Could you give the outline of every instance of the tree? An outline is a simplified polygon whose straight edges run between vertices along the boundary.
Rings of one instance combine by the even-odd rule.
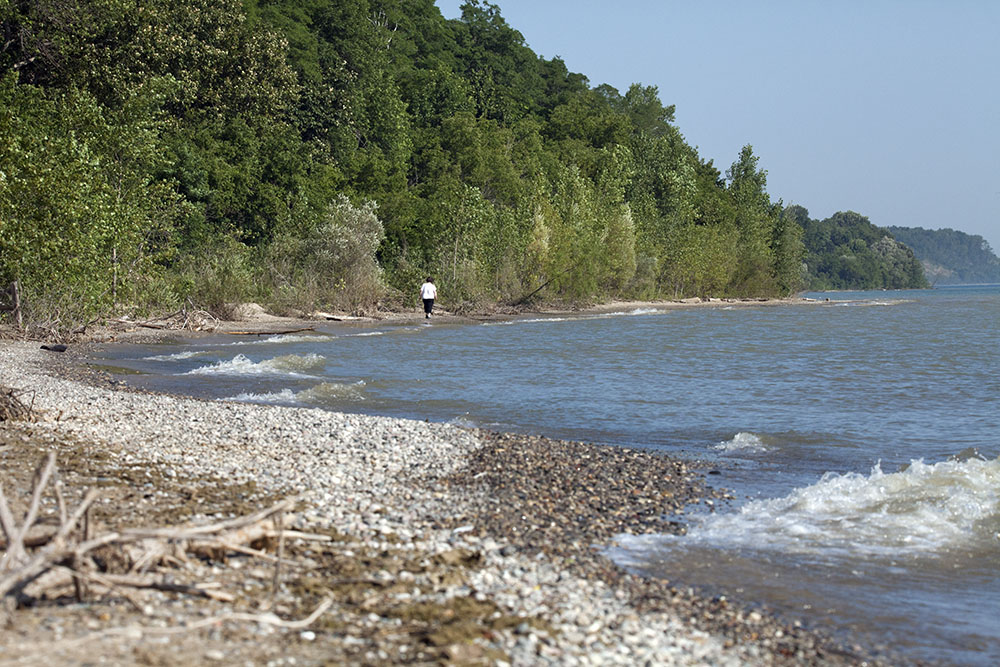
[[[752,145],[744,145],[738,159],[727,172],[728,190],[734,204],[737,228],[739,232],[740,248],[735,279],[737,291],[746,295],[778,292],[772,269],[774,261],[772,243],[775,237],[774,229],[780,208],[772,204],[766,190],[767,171],[757,168],[759,158],[753,154]]]
[[[134,306],[157,291],[157,261],[169,257],[174,245],[173,227],[185,208],[170,185],[153,180],[151,170],[161,152],[158,143],[157,98],[148,90],[127,103],[119,113],[110,113],[85,91],[50,92],[36,86],[15,83],[15,75],[9,74],[0,81],[0,265],[0,282],[20,281],[27,307],[34,317],[74,322],[84,320],[117,304]]]
[[[910,249],[894,240],[886,230],[878,228],[865,217],[853,211],[839,212],[824,221],[811,220],[803,207],[788,207],[785,217],[802,227],[805,250],[806,281],[811,289],[894,289],[919,288],[927,285],[920,265]]]
[[[923,264],[929,279],[942,283],[991,283],[1000,282],[1000,260],[994,253],[988,242],[979,235],[972,235],[948,228],[931,230],[921,228],[889,227],[888,230],[894,238],[912,248],[915,255]]]

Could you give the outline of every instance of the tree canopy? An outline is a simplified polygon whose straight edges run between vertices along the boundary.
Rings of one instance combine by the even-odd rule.
[[[800,206],[790,206],[786,211],[787,215],[797,221],[804,231],[806,282],[811,290],[845,289],[858,290],[919,288],[928,286],[921,265],[910,248],[894,239],[887,229],[877,227],[864,216],[852,211],[840,212],[822,221],[810,219],[807,210]]]
[[[766,174],[749,144],[724,174],[686,142],[658,88],[636,83],[623,92],[568,70],[564,61],[537,56],[494,3],[469,0],[456,20],[445,20],[432,0],[67,0],[41,3],[11,0],[0,6],[0,284],[18,280],[37,316],[68,323],[111,310],[149,310],[188,300],[209,307],[252,298],[290,309],[337,307],[359,310],[408,305],[421,276],[436,275],[446,304],[457,308],[532,298],[577,301],[617,297],[772,296],[787,294],[801,287],[802,227],[766,192]]]
[[[983,236],[969,234],[948,228],[933,230],[920,228],[888,227],[893,236],[913,249],[915,255],[922,263],[927,277],[932,283],[955,284],[1000,283],[1000,260]]]

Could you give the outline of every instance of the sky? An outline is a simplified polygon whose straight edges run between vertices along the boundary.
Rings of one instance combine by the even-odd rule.
[[[586,74],[592,87],[606,82],[624,93],[632,83],[657,86],[662,103],[676,105],[676,124],[689,144],[724,173],[749,143],[768,177],[771,200],[804,206],[815,220],[849,209],[866,216],[876,225],[954,229],[982,236],[1000,253],[1000,41],[1000,3],[993,0],[762,0],[494,0],[509,25],[523,34],[526,44],[544,58],[562,57],[570,71]],[[445,18],[459,18],[462,0],[436,0]]]

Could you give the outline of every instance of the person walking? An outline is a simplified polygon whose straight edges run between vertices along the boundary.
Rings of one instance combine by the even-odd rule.
[[[420,287],[420,295],[424,305],[425,319],[431,316],[436,295],[437,290],[430,276],[428,276],[425,283]]]

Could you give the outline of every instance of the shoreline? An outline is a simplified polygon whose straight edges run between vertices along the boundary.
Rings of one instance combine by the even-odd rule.
[[[143,468],[167,488],[180,479],[196,479],[193,494],[211,498],[219,487],[254,486],[237,504],[259,507],[265,497],[304,493],[297,529],[338,533],[348,546],[326,554],[337,562],[354,561],[349,570],[372,568],[370,590],[342,591],[329,580],[330,567],[317,567],[284,583],[280,597],[287,614],[304,616],[319,589],[336,600],[330,615],[349,620],[337,630],[295,630],[262,638],[236,630],[226,640],[192,631],[183,644],[189,661],[223,656],[223,661],[288,653],[304,665],[331,659],[356,664],[419,661],[490,664],[632,664],[649,660],[656,664],[859,664],[872,658],[800,626],[726,601],[628,574],[595,550],[619,532],[677,532],[681,524],[663,519],[693,502],[722,497],[722,492],[707,489],[695,463],[632,450],[465,429],[456,426],[292,408],[224,403],[102,388],[99,372],[87,383],[52,376],[60,366],[69,377],[74,355],[47,355],[30,343],[1,343],[0,384],[35,391],[35,406],[49,416],[37,424],[0,422],[6,489],[12,464],[28,465],[29,455],[9,456],[16,441],[36,444],[31,453],[55,445],[81,458],[114,458],[105,470],[80,473],[106,479],[125,468]],[[146,614],[122,615],[117,626],[131,628],[129,638],[95,630],[92,615],[68,613],[61,641],[96,643],[103,653],[121,657],[145,652],[155,656],[178,646],[163,647]],[[0,644],[5,656],[27,655],[44,641],[19,609]],[[218,609],[195,608],[161,597],[176,627]],[[405,618],[409,632],[399,630],[400,610],[421,605],[447,609],[437,617]],[[381,553],[402,553],[396,560],[436,563],[460,558],[439,567],[387,566]],[[227,509],[218,497],[199,509],[198,516],[213,516]],[[58,655],[63,664],[76,664],[82,654],[70,647]],[[476,621],[457,631],[454,617],[471,615]],[[137,494],[138,483],[125,479],[122,494]],[[471,600],[490,612],[484,615],[461,606]],[[157,515],[136,506],[133,516]],[[157,337],[190,333],[165,329]],[[273,328],[275,319],[254,324]],[[609,303],[607,313],[625,307]],[[303,593],[302,579],[313,582]]]
[[[8,326],[0,326],[0,343],[6,340],[23,341],[45,341],[59,343],[83,343],[155,342],[168,338],[195,338],[204,335],[234,333],[250,335],[263,335],[313,328],[319,325],[340,323],[375,324],[386,322],[424,321],[422,309],[416,307],[407,310],[381,311],[371,316],[357,316],[341,312],[330,313],[318,311],[313,313],[284,316],[271,314],[257,304],[241,304],[232,307],[232,319],[222,320],[203,312],[182,316],[176,313],[170,317],[139,320],[105,318],[102,324],[87,324],[70,333],[45,330],[38,332],[16,330]],[[513,308],[495,307],[467,313],[454,313],[436,305],[431,321],[460,322],[499,322],[539,316],[603,315],[640,309],[670,310],[696,308],[745,308],[799,305],[823,305],[823,301],[801,297],[771,298],[703,298],[694,297],[677,300],[615,300],[593,304],[573,305],[552,304],[529,308]]]

